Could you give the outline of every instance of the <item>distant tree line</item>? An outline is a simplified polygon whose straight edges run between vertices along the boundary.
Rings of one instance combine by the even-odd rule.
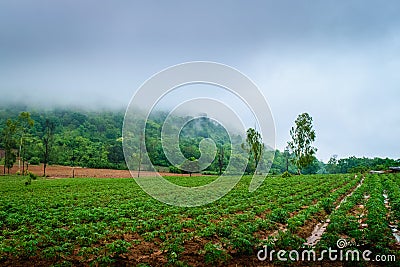
[[[18,157],[21,161],[21,172],[27,163],[35,165],[44,163],[44,175],[46,170],[46,166],[54,164],[70,166],[78,166],[96,168],[110,168],[121,169],[126,168],[122,150],[121,131],[123,112],[94,112],[63,110],[41,111],[31,110],[30,112],[22,111],[18,108],[0,109],[0,148],[5,152],[5,156],[0,161],[9,170],[16,162]]]
[[[326,171],[330,173],[352,173],[363,172],[371,170],[388,170],[389,167],[396,166],[400,166],[400,159],[380,158],[377,157],[373,158],[367,158],[365,157],[359,158],[352,156],[347,158],[337,159],[337,155],[333,155],[330,159],[326,165]]]
[[[54,164],[69,166],[77,166],[93,168],[127,169],[123,152],[121,131],[124,117],[124,111],[89,111],[73,109],[36,110],[22,107],[0,108],[0,148],[2,155],[0,161],[4,174],[14,165],[19,164],[21,172],[25,170],[27,164],[36,164],[43,163],[45,175],[46,166]],[[270,174],[282,174],[283,172],[308,174],[317,173],[341,173],[365,171],[371,169],[381,170],[391,166],[400,166],[399,160],[374,158],[375,159],[350,157],[345,159],[338,159],[334,155],[326,165],[314,156],[316,149],[311,146],[315,134],[312,129],[311,117],[301,114],[291,132],[292,140],[285,151],[276,150],[273,163],[262,157],[265,153],[266,149],[258,132],[251,128],[247,131],[246,136],[231,135],[231,140],[225,129],[208,118],[190,121],[180,132],[179,145],[182,154],[188,159],[186,171],[196,167],[196,161],[200,156],[199,144],[205,138],[209,138],[215,141],[217,149],[216,157],[203,173],[218,174],[223,172],[230,161],[238,163],[248,161],[245,173],[254,173],[258,166],[262,169],[271,164]],[[167,113],[159,112],[152,115],[146,124],[146,137],[134,132],[146,147],[134,147],[135,154],[131,156],[139,158],[141,151],[146,151],[153,165],[160,169],[178,173],[183,171],[178,167],[172,166],[164,153],[161,141],[161,129]],[[232,147],[240,148],[244,153],[232,154]],[[150,163],[141,161],[141,167],[145,170]],[[181,117],[175,117],[176,121],[188,119]],[[303,135],[305,128],[309,135]]]

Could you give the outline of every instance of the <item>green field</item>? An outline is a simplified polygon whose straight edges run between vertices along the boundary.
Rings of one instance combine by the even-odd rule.
[[[354,190],[361,180],[362,175],[341,174],[337,175],[305,175],[286,178],[269,176],[255,193],[247,192],[251,177],[245,176],[230,193],[214,203],[194,208],[183,208],[166,205],[147,195],[136,183],[134,179],[49,179],[39,178],[26,187],[24,177],[14,176],[0,176],[0,265],[101,265],[156,266],[169,264],[173,266],[225,265],[254,266],[271,264],[271,260],[259,261],[256,253],[266,245],[268,249],[285,250],[300,249],[318,222],[330,219],[330,224],[315,249],[319,251],[330,246],[337,250],[336,241],[341,238],[346,238],[360,250],[371,250],[374,254],[393,254],[400,260],[399,248],[388,224],[397,224],[400,218],[400,175],[367,175],[361,186]],[[172,182],[186,186],[196,186],[210,182],[216,178],[211,176],[191,177],[168,177]],[[352,195],[336,209],[341,200],[353,190]],[[382,193],[387,193],[389,202],[386,206]],[[280,261],[274,257],[274,264],[281,265]]]

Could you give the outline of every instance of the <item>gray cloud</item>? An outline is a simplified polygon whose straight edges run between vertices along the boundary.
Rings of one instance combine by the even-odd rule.
[[[318,156],[327,160],[331,154],[367,156],[388,156],[398,158],[400,130],[398,100],[400,94],[398,72],[400,65],[400,22],[398,1],[217,1],[93,1],[10,0],[0,2],[0,78],[1,104],[11,101],[21,101],[43,105],[73,105],[117,107],[126,106],[135,90],[151,75],[171,65],[193,60],[209,60],[228,64],[242,71],[257,82],[270,102],[277,126],[277,146],[282,149],[289,137],[288,132],[296,116],[307,110],[314,118],[317,135]]]

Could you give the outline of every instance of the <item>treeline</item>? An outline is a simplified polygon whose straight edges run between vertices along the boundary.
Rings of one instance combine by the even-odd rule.
[[[400,159],[395,160],[387,158],[380,158],[376,157],[372,159],[364,157],[362,158],[358,158],[353,156],[348,158],[338,159],[336,155],[333,155],[330,159],[326,165],[326,171],[329,173],[352,173],[363,172],[371,170],[388,170],[389,167],[400,166]]]
[[[71,109],[37,110],[24,107],[9,107],[0,109],[0,128],[1,138],[0,143],[1,155],[0,164],[7,168],[11,168],[20,157],[21,163],[37,164],[41,163],[96,168],[127,169],[122,146],[122,128],[124,117],[124,111],[91,111]],[[199,144],[205,137],[213,140],[217,147],[217,155],[205,171],[205,173],[216,174],[225,169],[229,161],[240,162],[250,160],[245,171],[249,173],[254,172],[255,166],[254,159],[244,150],[240,153],[231,154],[232,147],[236,148],[236,152],[246,142],[245,137],[238,134],[231,134],[231,139],[224,128],[208,118],[202,118],[188,122],[181,130],[179,137],[179,147],[185,157],[189,159],[198,159],[200,155]],[[374,158],[374,159],[352,157],[338,160],[335,156],[326,164],[316,159],[302,170],[302,174],[321,173],[341,173],[365,171],[371,169],[381,170],[386,169],[390,166],[400,166],[400,160]],[[152,165],[164,171],[181,172],[178,168],[171,165],[164,152],[161,141],[161,129],[167,114],[162,112],[153,113],[147,122],[145,139],[146,149]],[[280,174],[286,171],[296,174],[297,170],[293,163],[293,155],[287,151],[282,152],[276,149],[274,159],[269,173]],[[133,147],[133,156],[139,157],[140,147]],[[272,163],[267,160],[260,160],[260,165],[267,166]],[[186,117],[174,117],[174,121],[188,121]],[[142,168],[147,168],[145,161]]]
[[[1,138],[0,147],[9,156],[1,159],[2,164],[7,163],[5,167],[11,167],[19,156],[23,162],[35,165],[40,163],[97,168],[105,168],[122,169],[126,168],[122,151],[121,128],[123,120],[123,112],[112,112],[108,111],[100,112],[93,112],[72,110],[58,109],[47,111],[30,110],[29,113],[23,112],[24,109],[17,107],[5,108],[0,110],[0,126]],[[22,111],[25,115],[29,114],[29,119],[34,123],[22,130],[20,124]],[[7,152],[11,146],[12,150]]]

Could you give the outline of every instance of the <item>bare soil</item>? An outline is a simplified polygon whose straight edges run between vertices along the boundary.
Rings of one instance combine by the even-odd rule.
[[[65,166],[53,165],[49,165],[46,169],[46,175],[50,178],[69,178],[73,176],[73,170],[75,174],[75,178],[128,178],[137,177],[137,171],[122,170],[106,169],[100,169],[88,168]],[[43,176],[43,164],[39,165],[30,165],[27,170],[39,176]],[[157,172],[144,171],[140,171],[140,177],[144,177],[155,176]],[[179,174],[164,172],[159,172],[163,176],[189,176],[189,174]],[[10,170],[10,174],[16,174],[18,171],[18,164]],[[3,173],[3,167],[1,164],[0,167],[1,173]],[[198,176],[202,174],[192,174],[194,176]],[[21,171],[22,173],[22,166]]]

